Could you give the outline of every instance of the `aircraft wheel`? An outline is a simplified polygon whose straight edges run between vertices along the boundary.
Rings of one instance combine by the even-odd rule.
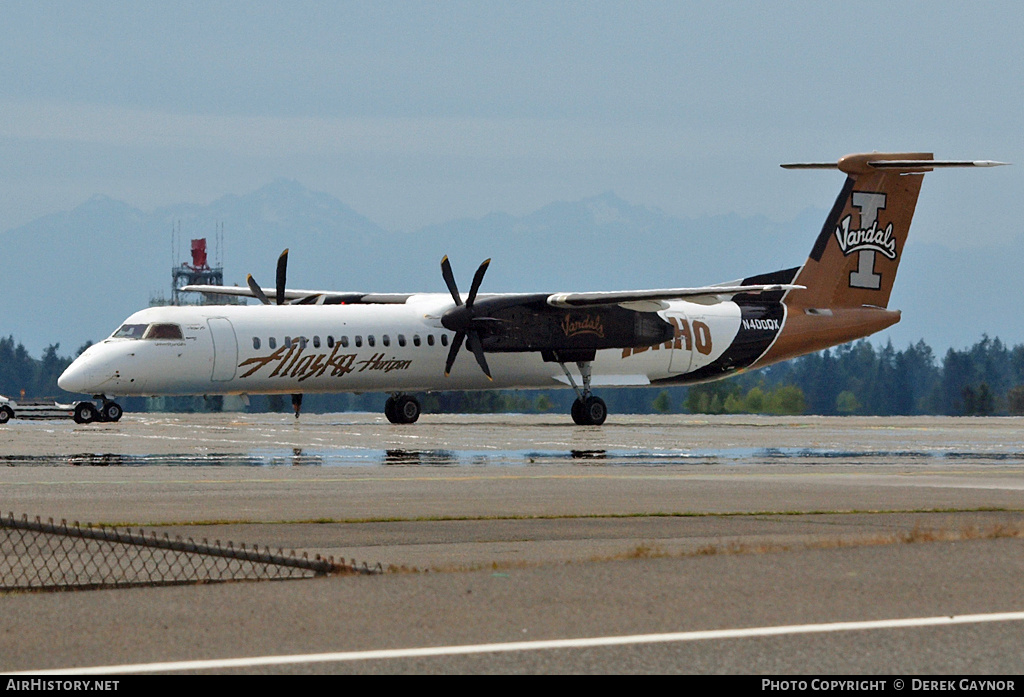
[[[602,425],[605,421],[607,417],[607,407],[604,401],[598,397],[591,396],[585,401],[583,410],[590,425]]]
[[[117,422],[123,416],[123,410],[121,406],[115,402],[106,402],[99,413],[104,421]]]
[[[583,414],[583,403],[581,399],[577,398],[572,404],[571,409],[571,415],[575,424],[580,425],[586,425]]]
[[[7,405],[0,407],[0,424],[5,424],[14,417],[14,411]]]
[[[414,397],[408,396],[401,396],[396,400],[395,407],[395,411],[397,418],[397,423],[410,424],[417,421],[421,412],[421,407],[418,401]]]
[[[607,417],[607,408],[605,402],[599,397],[591,396],[583,400],[578,399],[573,402],[571,413],[574,422],[578,425],[602,425],[605,421]]]
[[[389,422],[394,423],[399,423],[396,409],[395,398],[389,396],[385,403],[384,413]]]
[[[74,414],[74,419],[76,423],[83,424],[87,424],[97,420],[100,416],[94,404],[87,402],[82,402],[75,407]]]

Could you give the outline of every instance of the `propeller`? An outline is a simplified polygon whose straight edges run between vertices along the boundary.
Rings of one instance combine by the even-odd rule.
[[[277,264],[275,302],[270,300],[251,274],[247,275],[246,283],[253,294],[261,303],[268,305],[276,304],[281,305],[286,304],[285,296],[287,260],[289,250],[285,249],[279,257]],[[304,297],[287,301],[287,304],[318,304],[323,296],[323,293],[314,293]]]
[[[277,263],[276,282],[276,293],[275,298],[277,306],[285,304],[285,295],[286,279],[287,261],[289,250],[286,248],[280,255]],[[253,276],[249,273],[246,280],[248,286],[255,296],[262,303],[266,305],[276,304],[271,302]]]
[[[479,333],[480,324],[494,321],[490,318],[476,318],[474,305],[480,285],[491,260],[487,259],[478,268],[473,278],[465,304],[463,304],[447,254],[441,261],[442,276],[451,294],[456,306],[444,313],[440,321],[444,327],[456,333],[447,358],[444,375],[449,376],[455,360],[464,342],[475,357],[480,367],[489,380],[493,380],[485,357]]]
[[[278,258],[276,273],[276,286],[275,301],[278,306],[285,304],[285,294],[287,270],[287,260],[289,251],[287,247]],[[256,298],[266,305],[274,305],[250,273],[246,280],[248,286]],[[292,404],[296,419],[298,419],[301,411],[303,394],[299,393],[292,394]],[[301,302],[309,301],[311,298],[304,298]],[[318,296],[312,296],[313,300]]]

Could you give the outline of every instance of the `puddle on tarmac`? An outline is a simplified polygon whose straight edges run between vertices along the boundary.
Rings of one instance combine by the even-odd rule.
[[[0,456],[0,466],[16,467],[35,466],[130,467],[161,466],[184,467],[442,467],[507,467],[549,465],[651,466],[696,465],[792,464],[817,459],[872,463],[889,463],[922,464],[931,461],[969,460],[980,462],[1024,461],[1024,452],[927,450],[883,451],[867,450],[859,451],[799,448],[746,448],[707,450],[582,450],[555,451],[529,450],[460,450],[362,449],[355,448],[319,451],[306,449],[254,451],[249,453],[195,454],[98,454],[88,453],[58,456]]]

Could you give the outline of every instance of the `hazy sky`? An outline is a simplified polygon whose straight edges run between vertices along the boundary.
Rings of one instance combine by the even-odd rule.
[[[846,153],[873,150],[926,150],[941,158],[999,159],[1018,165],[994,170],[937,172],[927,176],[914,234],[955,246],[1006,240],[1021,232],[1011,203],[1024,192],[1024,10],[1018,2],[503,2],[115,2],[0,2],[0,232],[102,193],[147,210],[181,201],[206,203],[228,193],[245,193],[282,176],[335,196],[384,227],[402,229],[495,211],[523,214],[555,200],[574,200],[612,190],[625,199],[681,216],[734,212],[787,220],[809,205],[827,210],[842,182],[839,174],[779,170],[781,161],[834,159]]]

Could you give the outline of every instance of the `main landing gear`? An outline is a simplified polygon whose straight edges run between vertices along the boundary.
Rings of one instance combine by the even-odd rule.
[[[577,398],[573,403],[571,410],[573,421],[578,425],[602,425],[607,417],[607,407],[604,401],[599,397],[592,395],[590,388],[591,376],[591,361],[578,361],[577,365],[583,380],[583,390],[579,388],[564,362],[558,361],[571,385],[577,394]]]
[[[417,421],[421,412],[421,407],[417,399],[411,396],[397,393],[387,398],[385,405],[385,414],[388,420],[394,424],[410,424]]]
[[[96,421],[105,422],[115,422],[119,421],[123,414],[123,409],[117,402],[107,399],[101,395],[96,397],[103,400],[102,406],[98,406],[91,402],[81,402],[77,403],[74,409],[73,416],[74,421],[79,424],[88,424]]]

